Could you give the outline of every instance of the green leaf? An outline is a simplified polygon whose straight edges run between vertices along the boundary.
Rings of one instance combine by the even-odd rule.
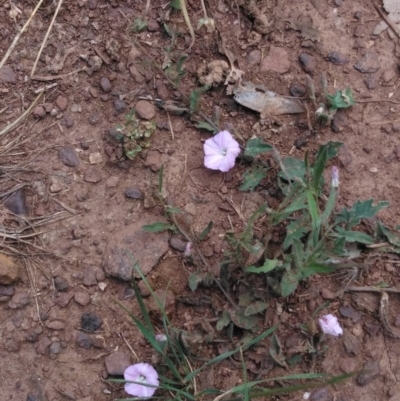
[[[229,309],[230,316],[233,323],[238,327],[247,330],[252,330],[256,328],[258,321],[258,319],[254,316],[246,316],[245,313],[245,308],[240,307],[237,307]]]
[[[326,96],[332,108],[332,109],[336,109],[347,108],[354,105],[356,103],[355,102],[351,88],[348,87],[344,90],[339,90],[332,96],[333,95],[328,95]]]
[[[301,277],[304,279],[309,277],[315,274],[329,274],[335,271],[336,269],[334,266],[330,265],[329,266],[323,263],[313,262],[310,263],[306,265],[308,266],[302,268],[301,271]]]
[[[250,190],[251,192],[254,191],[255,187],[266,177],[266,171],[268,171],[264,168],[258,167],[254,167],[254,168],[245,172],[243,176],[243,182],[239,189],[241,191],[246,191]]]
[[[269,352],[270,355],[275,362],[282,367],[287,368],[288,368],[285,357],[284,356],[282,351],[282,347],[280,342],[279,339],[275,333],[271,338]]]
[[[169,213],[181,214],[183,212],[178,208],[170,206],[167,206],[166,208],[166,212]]]
[[[170,7],[176,10],[181,10],[181,0],[172,0],[170,4]]]
[[[300,180],[304,180],[306,169],[304,161],[299,159],[290,157],[287,157],[283,159],[283,163],[285,170],[285,174],[282,170],[278,174],[278,176],[286,180],[293,181],[296,177],[302,179]]]
[[[142,229],[148,232],[162,232],[168,230],[174,230],[175,228],[175,226],[171,224],[162,222],[156,222],[156,223],[145,225],[141,228],[144,228]]]
[[[373,217],[381,210],[389,206],[391,204],[386,201],[381,201],[375,206],[373,206],[373,198],[365,201],[359,201],[355,202],[351,209],[344,209],[338,214],[336,219],[336,223],[340,223],[343,222],[347,223],[347,228],[350,229],[361,222],[361,219],[369,219]]]
[[[280,266],[281,262],[277,259],[267,259],[261,267],[250,266],[245,269],[246,272],[251,273],[267,273],[273,270],[277,267]]]
[[[334,142],[330,141],[326,144],[322,146],[327,148],[327,159],[330,160],[338,155],[339,151],[343,144],[344,143],[338,142]]]
[[[140,18],[137,18],[133,23],[131,30],[136,33],[139,33],[143,31],[147,28],[147,21]]]
[[[266,143],[260,138],[253,138],[248,140],[244,153],[244,156],[248,156],[255,157],[258,155],[272,150],[273,148],[272,146]]]
[[[182,55],[178,60],[176,64],[176,69],[180,77],[181,76],[184,74],[183,67],[185,61],[187,60],[188,56],[188,55],[184,54],[186,55]]]
[[[378,231],[378,235],[380,235],[380,234],[386,237],[389,243],[397,247],[400,247],[400,237],[399,235],[395,235],[392,231],[390,231],[388,227],[386,227],[383,223],[379,222],[377,224]]]
[[[268,304],[263,301],[260,300],[253,303],[246,308],[244,314],[246,315],[244,316],[249,316],[258,314],[264,311],[268,306]]]
[[[303,217],[290,223],[286,228],[286,236],[284,242],[282,246],[283,249],[286,250],[292,245],[295,239],[299,240],[303,238],[304,234],[308,232],[309,228],[305,217],[303,215]]]
[[[343,237],[348,242],[355,242],[363,244],[368,245],[374,244],[374,239],[370,236],[364,233],[356,231],[346,231],[339,227],[336,228],[337,232],[337,236]]]
[[[299,280],[296,274],[295,274],[290,270],[286,270],[282,277],[280,285],[281,289],[281,296],[286,297],[293,293],[296,290],[299,283]]]
[[[228,326],[231,321],[230,315],[229,312],[225,311],[222,314],[221,318],[217,321],[216,326],[216,330],[219,331],[223,330],[224,328]]]
[[[198,241],[203,241],[208,235],[211,231],[213,227],[213,221],[210,221],[207,226],[200,234],[197,238]]]
[[[199,284],[203,284],[208,287],[209,287],[214,280],[214,276],[210,273],[202,272],[197,272],[190,274],[188,280],[189,287],[192,291],[196,290]]]
[[[204,129],[214,133],[216,132],[216,128],[209,123],[205,121],[200,121],[196,126],[196,128],[200,129]]]
[[[192,91],[190,94],[189,98],[189,102],[190,106],[189,106],[191,113],[195,113],[198,111],[202,94],[206,92],[210,87],[210,85],[206,85],[202,87]]]
[[[255,223],[258,219],[265,211],[267,207],[266,203],[262,205],[250,216],[247,225],[244,231],[241,236],[242,239],[252,239],[253,235],[253,227]]]
[[[319,151],[314,165],[313,168],[313,172],[312,187],[317,194],[322,183],[322,177],[328,158],[328,150],[327,146],[322,146]]]

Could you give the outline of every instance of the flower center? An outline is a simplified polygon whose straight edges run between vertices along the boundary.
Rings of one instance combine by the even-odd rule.
[[[225,156],[226,156],[227,152],[227,149],[222,149],[222,155]]]
[[[146,377],[142,375],[140,375],[139,378],[139,380],[137,381],[142,382],[146,382]]]

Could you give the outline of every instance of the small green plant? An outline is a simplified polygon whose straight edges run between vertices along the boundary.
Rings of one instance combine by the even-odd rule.
[[[135,109],[132,108],[131,112],[125,116],[125,125],[118,125],[116,128],[119,133],[120,131],[123,141],[124,151],[127,158],[133,161],[137,155],[145,148],[150,147],[150,138],[154,131],[156,127],[154,122],[150,121],[141,121],[137,119],[135,113]]]
[[[328,273],[357,264],[354,259],[361,256],[364,247],[374,244],[377,238],[360,231],[358,228],[363,219],[370,219],[390,203],[381,201],[374,205],[373,200],[358,201],[350,208],[345,208],[338,212],[335,211],[336,200],[339,184],[338,169],[333,167],[328,198],[324,194],[325,181],[323,175],[327,162],[337,155],[341,143],[330,142],[320,147],[312,165],[307,152],[304,161],[289,157],[282,159],[276,151],[258,139],[250,139],[246,145],[245,155],[256,157],[263,152],[273,150],[273,155],[280,167],[277,177],[277,183],[284,197],[278,208],[273,210],[264,205],[251,217],[243,233],[237,234],[229,232],[225,235],[231,250],[226,263],[234,262],[242,266],[247,273],[267,274],[267,283],[278,295],[287,296],[293,293],[301,281],[315,274]],[[243,177],[242,190],[253,190],[260,183],[267,173],[260,167],[252,167]],[[285,233],[281,248],[280,256],[269,258],[268,248],[273,229]],[[262,241],[256,240],[253,235],[253,227],[258,218],[266,215],[267,233]],[[390,244],[396,248],[400,245],[400,239],[380,223],[378,223],[379,234],[389,239]]]
[[[143,31],[147,28],[148,23],[147,23],[146,19],[140,18],[140,17],[135,19],[131,27],[131,31],[135,33],[139,33]]]

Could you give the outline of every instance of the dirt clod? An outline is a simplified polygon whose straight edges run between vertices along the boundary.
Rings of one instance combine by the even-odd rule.
[[[316,66],[316,62],[315,57],[307,53],[304,52],[299,55],[299,61],[302,68],[305,72],[311,75],[313,75],[315,71]]]
[[[81,320],[81,328],[92,333],[100,328],[102,324],[102,320],[97,315],[93,313],[87,312],[82,315]]]
[[[365,386],[371,382],[379,376],[381,370],[380,365],[378,361],[369,361],[365,362],[362,370],[357,377],[357,383],[362,386]]]
[[[354,64],[354,68],[358,71],[362,73],[373,73],[377,72],[380,68],[380,63],[379,58],[377,54],[370,51],[367,51],[363,57],[356,63]]]
[[[110,93],[112,88],[110,80],[106,77],[102,77],[100,81],[100,89],[105,93]]]
[[[260,72],[265,73],[270,71],[275,72],[279,74],[283,74],[287,73],[290,69],[291,64],[289,59],[288,52],[284,48],[280,47],[271,46],[268,55],[261,61]]]
[[[65,97],[61,95],[59,95],[56,99],[55,104],[60,111],[65,111],[68,106],[68,99]]]
[[[113,376],[123,376],[124,372],[127,367],[131,365],[130,356],[122,352],[118,351],[108,355],[105,359],[105,364],[108,375]]]
[[[3,254],[0,254],[0,284],[7,286],[14,283],[19,277],[19,266],[9,257]],[[6,289],[2,291],[0,289],[0,293],[7,294],[6,287],[0,287]]]
[[[145,120],[150,120],[154,118],[156,110],[154,105],[150,102],[145,100],[141,100],[136,103],[135,108],[138,117]]]

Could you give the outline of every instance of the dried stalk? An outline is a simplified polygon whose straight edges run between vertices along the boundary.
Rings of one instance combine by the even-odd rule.
[[[63,0],[59,0],[59,2],[55,11],[53,18],[47,31],[44,39],[40,48],[31,73],[31,77],[33,76],[36,69],[37,64],[41,54],[46,44],[48,37],[49,36],[57,16],[63,2]]]
[[[19,39],[30,23],[39,8],[43,2],[43,0],[40,0],[23,27],[20,32],[18,32],[13,41],[11,45],[0,63],[0,68],[2,68],[5,63],[10,55],[14,49]]]

